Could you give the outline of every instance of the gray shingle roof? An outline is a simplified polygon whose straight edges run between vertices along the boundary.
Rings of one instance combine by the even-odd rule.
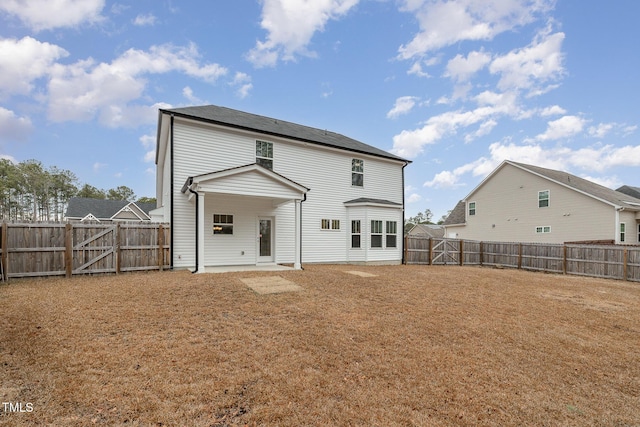
[[[170,109],[164,109],[159,111],[170,114],[223,125],[246,130],[257,131],[268,135],[279,136],[306,142],[343,149],[347,150],[410,163],[410,161],[375,147],[334,132],[310,127],[276,119],[213,105],[207,105]]]
[[[608,202],[614,205],[624,207],[631,210],[640,210],[640,199],[631,196],[603,186],[593,182],[565,172],[540,167],[511,161],[506,162],[519,167],[520,167],[554,181]]]
[[[453,225],[464,224],[466,219],[465,212],[465,202],[461,199],[447,217],[443,223],[443,225]]]
[[[124,207],[131,203],[131,202],[124,200],[112,200],[88,198],[75,197],[70,199],[68,205],[65,217],[70,218],[84,218],[87,214],[92,214],[99,219],[109,219]],[[155,203],[134,203],[149,216],[149,211],[156,208]]]
[[[628,195],[640,199],[640,187],[636,187],[625,185],[622,186],[615,190],[617,191]]]

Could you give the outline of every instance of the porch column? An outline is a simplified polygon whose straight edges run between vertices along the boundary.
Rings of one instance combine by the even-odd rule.
[[[295,250],[294,265],[294,269],[301,269],[301,220],[300,216],[301,212],[301,200],[295,200],[295,212],[294,214],[295,218],[294,222],[295,230]]]
[[[198,241],[197,249],[198,255],[198,264],[197,266],[198,272],[203,273],[205,272],[204,250],[205,230],[205,201],[204,192],[199,192],[197,198],[198,196],[198,225],[197,223]]]

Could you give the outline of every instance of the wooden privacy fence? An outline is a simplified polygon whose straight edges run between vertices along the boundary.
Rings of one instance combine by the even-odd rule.
[[[405,236],[405,263],[410,264],[443,265],[483,265],[509,267],[520,269],[636,281],[640,281],[640,246],[612,245],[552,244],[505,242],[485,242],[455,239]]]
[[[0,232],[0,249],[2,272],[2,278],[44,276],[69,276],[81,274],[115,273],[144,270],[162,270],[169,267],[170,229],[168,225],[156,223],[117,223],[111,224],[65,223],[8,223],[4,222]]]

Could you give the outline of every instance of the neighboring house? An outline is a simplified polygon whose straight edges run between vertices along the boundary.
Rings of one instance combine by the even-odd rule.
[[[625,185],[624,185],[619,188],[616,191],[629,195],[636,198],[640,199],[640,187],[636,187]]]
[[[444,229],[442,225],[426,224],[415,224],[411,228],[407,234],[411,236],[424,237],[440,238],[444,237]]]
[[[288,264],[301,269],[301,263],[401,263],[403,254],[404,195],[403,191],[404,169],[409,161],[382,150],[336,133],[217,106],[202,106],[159,110],[156,159],[157,169],[157,208],[150,214],[171,223],[171,263],[174,268],[194,268],[201,272],[208,266],[235,265]]]
[[[102,223],[106,222],[121,221],[150,221],[151,219],[149,212],[156,207],[154,203],[137,203],[124,200],[111,200],[75,197],[70,199],[64,219],[71,222],[97,221]]]
[[[492,241],[560,243],[580,241],[608,241],[620,244],[640,244],[640,199],[636,198],[564,172],[505,160],[455,207],[444,223],[446,236],[471,240]]]

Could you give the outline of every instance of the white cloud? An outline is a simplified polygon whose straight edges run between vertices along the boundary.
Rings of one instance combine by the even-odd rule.
[[[511,90],[527,91],[531,96],[541,94],[557,86],[551,85],[545,87],[540,85],[552,82],[564,76],[563,57],[561,50],[565,34],[563,33],[548,34],[544,32],[538,35],[532,44],[524,48],[514,50],[505,55],[496,58],[491,62],[489,69],[492,74],[500,74],[500,79],[497,86],[502,91]]]
[[[416,104],[419,99],[418,97],[410,96],[403,96],[396,99],[394,106],[386,115],[387,118],[396,118],[401,115],[407,114],[411,111]]]
[[[26,25],[33,30],[38,31],[52,29],[62,27],[74,27],[86,23],[93,23],[98,22],[104,19],[100,14],[105,5],[105,0],[3,0],[0,4],[0,10],[17,17]]]
[[[52,68],[49,86],[49,118],[54,122],[69,121],[86,121],[98,116],[101,123],[107,126],[136,126],[142,123],[154,122],[157,118],[156,113],[151,111],[159,105],[130,105],[130,103],[141,98],[148,83],[144,77],[148,74],[158,74],[176,71],[211,83],[228,72],[217,64],[199,64],[199,52],[194,44],[184,47],[178,47],[171,45],[152,46],[148,51],[130,49],[110,63],[97,63],[92,59],[82,60],[70,65],[55,64]]]
[[[583,129],[586,122],[585,120],[577,116],[571,115],[567,115],[553,121],[548,122],[548,126],[546,131],[535,138],[538,141],[556,140],[570,137],[580,133]]]
[[[406,201],[408,203],[414,203],[418,202],[422,200],[422,196],[416,193],[413,193],[409,195]]]
[[[246,98],[249,94],[250,91],[253,87],[251,76],[245,73],[240,72],[236,72],[232,82],[230,84],[238,89],[236,91],[237,96],[242,99]]]
[[[399,56],[402,60],[421,56],[444,47],[466,40],[490,40],[499,34],[531,22],[539,15],[552,9],[556,0],[454,0],[450,1],[438,0],[403,0],[401,10],[414,14],[418,21],[420,30],[413,40],[399,48]]]
[[[262,20],[261,25],[268,33],[265,41],[257,41],[255,47],[247,53],[247,59],[257,67],[274,66],[279,60],[288,61],[294,60],[298,55],[314,57],[315,53],[307,49],[314,34],[319,31],[323,31],[327,21],[338,19],[347,14],[360,0],[263,0]]]
[[[547,107],[543,109],[540,111],[540,115],[544,117],[548,116],[557,115],[561,115],[566,114],[567,111],[559,106],[558,105],[554,105],[554,106]]]
[[[471,76],[485,67],[491,60],[491,55],[484,52],[479,52],[475,51],[470,53],[465,57],[459,54],[448,62],[445,73],[445,77],[450,77],[459,82],[463,82],[469,80]]]
[[[31,120],[27,117],[18,117],[13,111],[0,107],[0,143],[10,141],[20,141],[25,140],[32,131],[33,127]]]
[[[192,89],[188,86],[187,86],[183,88],[182,93],[185,98],[190,102],[193,104],[200,105],[205,103],[199,98],[195,96]]]
[[[108,166],[106,163],[95,162],[93,165],[93,171],[96,173],[100,172],[102,170]]]
[[[489,146],[489,156],[481,158],[450,171],[442,171],[436,174],[433,179],[424,183],[425,186],[435,188],[449,188],[461,185],[462,178],[469,173],[473,176],[485,177],[505,160],[510,160],[552,169],[567,171],[578,175],[579,173],[570,171],[577,169],[592,172],[603,172],[625,166],[632,167],[640,167],[640,145],[619,147],[611,145],[588,147],[573,150],[569,148],[560,146],[550,149],[546,149],[537,144],[519,144],[495,142]],[[616,178],[606,177],[591,177],[586,179],[614,188],[618,184]]]
[[[156,24],[157,22],[157,17],[152,14],[141,14],[137,15],[133,22],[134,25],[139,26],[152,26]]]
[[[52,66],[58,59],[70,55],[67,51],[60,47],[49,43],[39,41],[28,36],[19,40],[13,39],[0,39],[0,75],[0,98],[4,95],[20,94],[25,95],[30,93],[33,89],[34,80],[44,77],[49,73]]]

